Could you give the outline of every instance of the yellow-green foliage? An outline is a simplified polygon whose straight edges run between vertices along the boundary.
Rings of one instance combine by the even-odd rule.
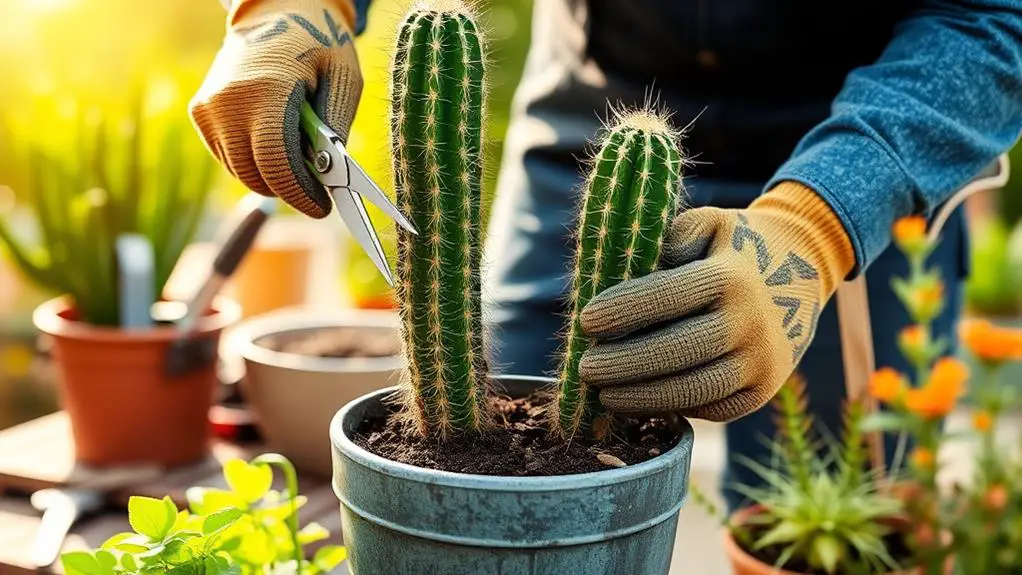
[[[20,270],[33,281],[47,289],[72,296],[81,320],[98,325],[120,324],[114,246],[119,235],[129,233],[145,235],[153,245],[155,264],[154,299],[158,298],[182,252],[192,240],[203,215],[216,166],[189,123],[184,108],[172,108],[160,114],[148,113],[144,103],[152,101],[140,96],[124,110],[87,108],[75,111],[62,127],[41,133],[37,139],[24,138],[18,146],[29,167],[27,189],[14,190],[35,219],[36,238],[26,238],[14,232],[10,214],[0,215],[0,242]]]

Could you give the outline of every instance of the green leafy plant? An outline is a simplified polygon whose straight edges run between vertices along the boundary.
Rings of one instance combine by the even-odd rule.
[[[120,324],[114,249],[118,236],[129,233],[142,235],[152,243],[155,263],[154,300],[158,297],[183,251],[193,238],[205,209],[216,164],[195,137],[186,116],[178,111],[157,113],[147,111],[144,94],[136,97],[127,115],[96,107],[80,108],[72,121],[53,132],[61,135],[53,146],[33,143],[27,137],[23,155],[29,164],[29,189],[14,191],[27,200],[37,227],[35,242],[18,236],[8,221],[9,214],[0,213],[0,241],[24,275],[38,285],[73,298],[79,320],[98,325]]]
[[[168,496],[162,499],[134,496],[129,499],[128,518],[133,531],[115,534],[95,550],[70,552],[61,556],[62,565],[68,575],[216,574],[247,575],[279,573],[316,575],[329,572],[346,559],[346,548],[334,545],[322,546],[310,560],[304,556],[303,546],[329,538],[329,531],[315,522],[298,529],[298,511],[307,500],[297,492],[297,478],[293,465],[279,454],[265,454],[248,462],[238,459],[227,460],[223,467],[223,476],[228,488],[194,487],[187,491],[188,509],[180,511]],[[272,490],[273,466],[280,467],[286,479],[286,492]]]
[[[579,219],[576,230],[576,249],[571,293],[572,311],[561,363],[558,394],[558,417],[555,422],[561,434],[568,437],[592,431],[599,437],[605,435],[608,427],[595,422],[602,411],[596,391],[588,389],[579,377],[579,363],[589,344],[581,326],[581,311],[596,294],[621,281],[645,275],[656,269],[660,258],[664,232],[674,215],[680,187],[682,159],[674,131],[664,118],[648,108],[619,112],[603,137],[584,186]]]
[[[887,537],[898,532],[904,502],[883,488],[875,473],[867,468],[868,448],[859,427],[866,408],[860,400],[846,403],[845,431],[840,440],[831,436],[817,437],[812,418],[807,414],[804,381],[796,374],[781,388],[774,401],[778,415],[778,435],[770,444],[773,456],[770,466],[747,458],[742,461],[763,480],[762,485],[736,485],[735,490],[750,500],[744,519],[721,518],[738,544],[762,561],[790,570],[837,575],[867,575],[897,570],[900,566],[888,549]],[[717,509],[695,488],[695,499],[717,515]]]

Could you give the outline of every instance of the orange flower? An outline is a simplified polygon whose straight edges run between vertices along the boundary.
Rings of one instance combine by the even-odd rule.
[[[959,359],[952,357],[942,357],[935,362],[927,385],[933,388],[935,393],[942,397],[951,397],[955,400],[964,392],[966,383],[969,377],[968,367]]]
[[[980,359],[990,362],[996,362],[1022,360],[1022,330],[1013,329],[995,326],[987,320],[976,319],[962,320],[959,332],[963,342],[968,349]]]
[[[880,401],[887,402],[892,402],[900,396],[905,387],[904,380],[899,372],[889,367],[885,367],[876,371],[871,378],[869,384],[869,392],[872,397]]]
[[[1007,506],[1009,495],[1005,486],[1001,484],[996,484],[989,487],[983,498],[984,505],[991,511],[1001,511]]]
[[[893,230],[893,235],[895,242],[901,246],[916,246],[925,241],[926,225],[926,219],[917,215],[900,218],[894,223]]]
[[[911,452],[910,459],[912,465],[922,469],[930,469],[934,466],[935,458],[934,453],[929,449],[922,447],[917,447]]]
[[[968,370],[960,360],[954,358],[946,357],[936,361],[932,370],[929,381],[922,388],[907,390],[905,403],[908,410],[929,419],[936,419],[947,415],[954,407],[965,389],[965,384],[968,377]]]
[[[973,424],[975,429],[981,432],[987,432],[993,427],[993,419],[989,412],[985,410],[978,410],[973,417]]]

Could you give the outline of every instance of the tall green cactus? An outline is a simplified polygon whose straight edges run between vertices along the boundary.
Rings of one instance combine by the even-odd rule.
[[[675,211],[683,161],[676,143],[676,134],[664,118],[647,107],[618,114],[604,136],[585,184],[583,200],[576,232],[576,248],[571,297],[573,306],[559,378],[558,410],[556,424],[561,434],[568,437],[590,432],[598,436],[605,432],[593,423],[601,412],[596,391],[591,389],[579,378],[579,363],[589,344],[581,327],[580,312],[594,296],[618,282],[647,274],[656,269],[661,252],[664,231]]]
[[[405,405],[420,434],[446,437],[454,433],[479,431],[486,423],[484,408],[486,366],[483,357],[480,286],[480,235],[482,159],[482,118],[484,103],[484,67],[481,36],[471,10],[457,0],[419,1],[406,15],[400,27],[392,70],[392,145],[398,204],[419,231],[417,236],[398,230],[398,298],[408,368]]]

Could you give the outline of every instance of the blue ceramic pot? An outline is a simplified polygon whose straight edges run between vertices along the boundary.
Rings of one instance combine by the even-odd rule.
[[[432,470],[395,462],[368,452],[351,442],[351,434],[366,417],[386,413],[382,402],[395,388],[386,388],[354,400],[336,414],[330,428],[333,459],[333,488],[341,503],[342,531],[349,554],[349,568],[354,575],[664,575],[668,574],[679,513],[687,494],[693,436],[692,426],[685,422],[685,434],[673,449],[644,463],[592,473],[537,477],[513,477],[464,474]],[[517,398],[554,381],[543,378],[502,376],[492,380],[509,395]]]

